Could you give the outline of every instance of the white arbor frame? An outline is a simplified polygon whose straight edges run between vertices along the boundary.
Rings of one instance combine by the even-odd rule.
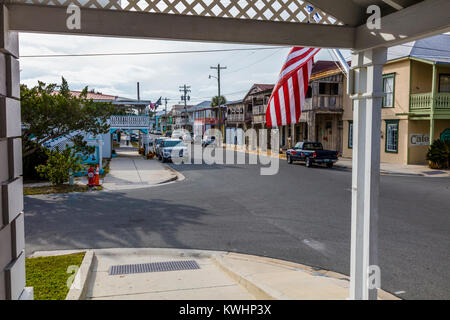
[[[369,286],[369,267],[377,264],[377,229],[379,186],[382,65],[386,62],[386,47],[450,31],[450,0],[310,0],[306,2],[299,0],[171,0],[90,0],[86,1],[70,0],[2,0],[0,4],[0,156],[4,157],[0,163],[0,180],[2,187],[0,206],[0,241],[12,250],[0,251],[0,262],[8,261],[7,265],[0,265],[0,299],[27,299],[25,284],[23,205],[21,170],[18,32],[33,32],[202,41],[335,48],[349,48],[353,50],[353,63],[349,75],[349,92],[354,102],[354,135],[352,187],[351,269],[350,299],[376,299],[376,290]],[[379,30],[369,29],[365,23],[368,5],[380,5],[382,14]],[[81,7],[81,29],[69,29],[66,23],[67,7],[70,3]],[[315,13],[321,18],[316,22]]]

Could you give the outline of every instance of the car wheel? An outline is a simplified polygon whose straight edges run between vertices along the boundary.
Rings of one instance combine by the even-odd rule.
[[[332,168],[333,167],[333,163],[328,163],[326,164],[327,168]]]
[[[305,162],[305,166],[307,167],[311,167],[311,162],[309,158],[306,158]]]
[[[289,164],[293,164],[291,163],[293,162],[291,157],[289,154],[287,157],[287,161]]]

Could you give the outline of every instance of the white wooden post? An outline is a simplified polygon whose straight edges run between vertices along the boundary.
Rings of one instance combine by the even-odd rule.
[[[103,141],[103,137],[100,135],[99,134],[98,140],[99,156],[99,165],[100,171],[103,167],[103,146],[104,142]]]
[[[354,120],[353,139],[352,202],[351,242],[350,299],[377,299],[377,289],[369,285],[369,276],[382,276],[370,274],[370,266],[378,266],[378,259],[377,234],[380,162],[381,107],[383,95],[382,82],[382,69],[387,57],[387,48],[379,48],[353,54],[352,69],[348,78],[349,93],[353,103]]]

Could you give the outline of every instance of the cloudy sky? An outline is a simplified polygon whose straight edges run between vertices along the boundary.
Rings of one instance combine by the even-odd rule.
[[[226,52],[176,54],[82,57],[59,57],[43,58],[23,57],[28,55],[103,53],[122,53],[199,50],[211,50],[237,48],[261,48],[265,46],[152,40],[107,38],[82,36],[29,34],[23,32],[20,36],[20,54],[21,82],[30,86],[36,85],[38,80],[48,83],[59,83],[62,76],[68,80],[71,89],[80,90],[86,86],[102,93],[132,98],[136,98],[136,82],[140,82],[141,99],[156,101],[160,96],[170,98],[169,105],[177,104],[180,100],[179,86],[186,84],[191,86],[191,105],[207,100],[217,94],[217,79],[208,79],[208,75],[218,75],[210,67],[219,63],[228,68],[222,71],[221,89],[228,101],[242,98],[254,83],[274,83],[290,48],[275,48],[277,49]],[[327,50],[322,50],[315,59],[332,60]],[[348,57],[350,52],[344,51],[344,57]]]

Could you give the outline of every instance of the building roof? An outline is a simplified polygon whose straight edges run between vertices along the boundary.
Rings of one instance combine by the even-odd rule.
[[[342,72],[340,68],[340,66],[338,66],[339,62],[335,61],[319,60],[314,63],[311,74],[310,80],[312,80],[320,78],[337,74]],[[347,61],[348,65],[351,66],[351,61]]]
[[[450,33],[446,33],[411,42],[401,45],[390,47],[388,50],[388,61],[395,60],[407,57],[410,57],[422,59],[437,63],[442,63],[446,64],[450,63]]]
[[[243,99],[238,99],[240,100],[227,101],[229,102],[225,103],[225,105],[230,105],[239,104],[243,102]]]
[[[210,108],[211,104],[211,101],[204,101],[194,106],[191,110],[195,111],[207,108]]]
[[[87,94],[87,99],[98,100],[108,100],[112,101],[117,99],[118,97],[119,96],[107,95],[99,93],[89,92]],[[78,97],[81,95],[82,91],[71,90],[70,93],[74,96]]]
[[[242,100],[245,101],[249,95],[250,95],[267,91],[272,91],[275,86],[274,84],[253,84],[253,85],[245,96]]]
[[[254,84],[253,87],[255,87],[259,89],[259,91],[262,91],[273,90],[273,89],[275,85],[273,84]]]

